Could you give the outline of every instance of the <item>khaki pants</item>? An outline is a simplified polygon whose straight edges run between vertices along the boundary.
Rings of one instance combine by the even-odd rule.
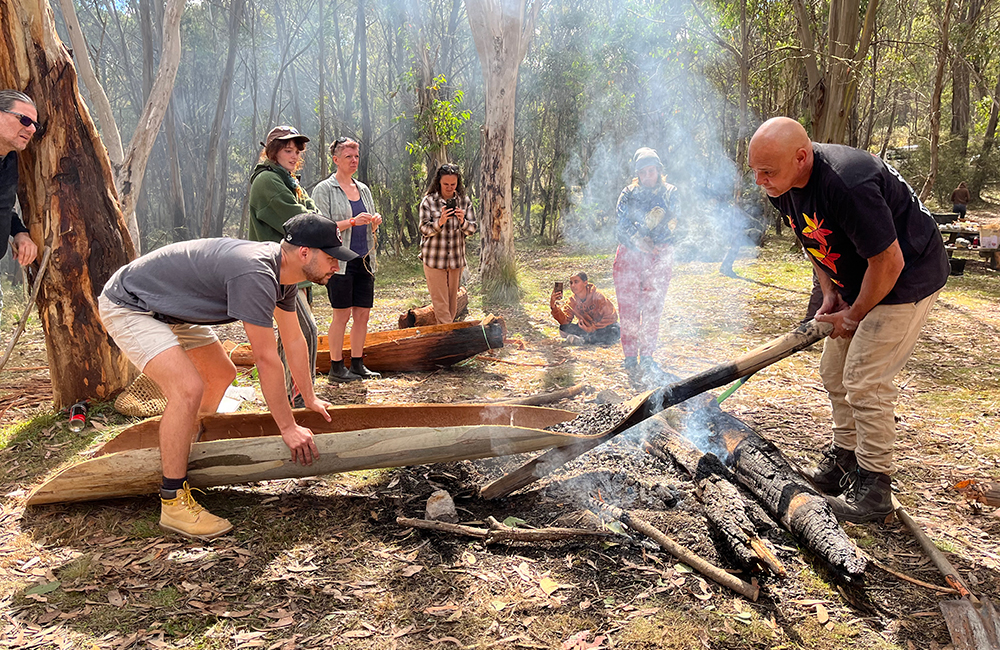
[[[451,269],[436,269],[424,264],[423,268],[435,315],[436,323],[441,324],[453,323],[457,314],[458,304],[457,298],[463,268]]]
[[[855,450],[859,465],[868,471],[889,474],[893,472],[893,448],[896,435],[894,404],[899,392],[893,380],[911,355],[920,332],[939,293],[938,292],[918,302],[895,305],[880,305],[871,310],[860,323],[852,338],[826,339],[820,365],[820,373],[831,400],[833,414],[834,444],[842,449]]]

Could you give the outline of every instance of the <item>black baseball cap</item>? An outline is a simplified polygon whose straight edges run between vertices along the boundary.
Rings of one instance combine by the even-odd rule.
[[[284,240],[294,245],[318,249],[341,261],[350,261],[360,256],[344,246],[337,223],[317,213],[305,213],[296,216],[286,221],[283,227],[285,233]]]

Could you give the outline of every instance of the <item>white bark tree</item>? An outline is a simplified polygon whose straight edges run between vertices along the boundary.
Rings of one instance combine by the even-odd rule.
[[[533,0],[529,9],[527,0],[466,0],[466,8],[471,30],[483,72],[485,88],[485,118],[482,130],[482,158],[480,192],[482,209],[480,229],[482,240],[480,272],[486,301],[504,304],[516,302],[519,298],[513,242],[512,197],[515,97],[519,68],[529,46],[541,0]]]
[[[857,94],[859,74],[863,66],[872,39],[879,0],[869,0],[859,32],[860,0],[830,0],[826,51],[817,51],[812,30],[812,18],[803,0],[792,0],[797,21],[803,58],[808,80],[812,119],[812,139],[817,142],[841,144],[846,141],[847,125]]]
[[[138,226],[135,211],[148,160],[168,107],[180,61],[180,24],[186,0],[166,0],[163,21],[162,48],[159,69],[131,142],[126,150],[122,151],[122,139],[105,92],[93,71],[89,58],[86,42],[82,33],[72,0],[60,0],[60,5],[81,75],[91,97],[103,129],[103,140],[112,160],[120,206],[137,254],[141,252]]]

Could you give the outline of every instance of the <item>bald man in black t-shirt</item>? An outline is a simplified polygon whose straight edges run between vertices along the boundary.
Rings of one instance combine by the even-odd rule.
[[[908,359],[937,296],[947,279],[950,264],[933,218],[897,171],[870,153],[842,145],[814,144],[800,124],[786,117],[776,117],[761,125],[751,140],[748,158],[756,180],[795,232],[818,273],[824,299],[815,319],[835,325],[831,337],[826,341],[819,370],[833,407],[833,444],[810,478],[827,497],[839,519],[856,522],[879,520],[891,513],[892,454],[895,438],[894,403],[898,392],[892,380]]]

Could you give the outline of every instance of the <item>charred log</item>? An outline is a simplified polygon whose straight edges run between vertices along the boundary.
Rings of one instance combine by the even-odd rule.
[[[786,569],[761,534],[781,534],[778,526],[753,499],[744,497],[735,484],[736,479],[715,455],[702,453],[697,447],[667,424],[665,414],[659,414],[648,421],[652,426],[646,448],[659,457],[671,460],[684,469],[697,483],[696,495],[703,506],[706,518],[712,527],[715,540],[739,565],[752,571],[769,570],[777,576],[786,576]]]
[[[851,583],[862,582],[868,560],[841,528],[825,499],[806,482],[773,444],[757,434],[747,425],[733,416],[719,410],[710,420],[715,438],[724,444],[729,454],[727,462],[739,482],[757,496],[771,514],[805,546],[830,567],[836,575]]]

